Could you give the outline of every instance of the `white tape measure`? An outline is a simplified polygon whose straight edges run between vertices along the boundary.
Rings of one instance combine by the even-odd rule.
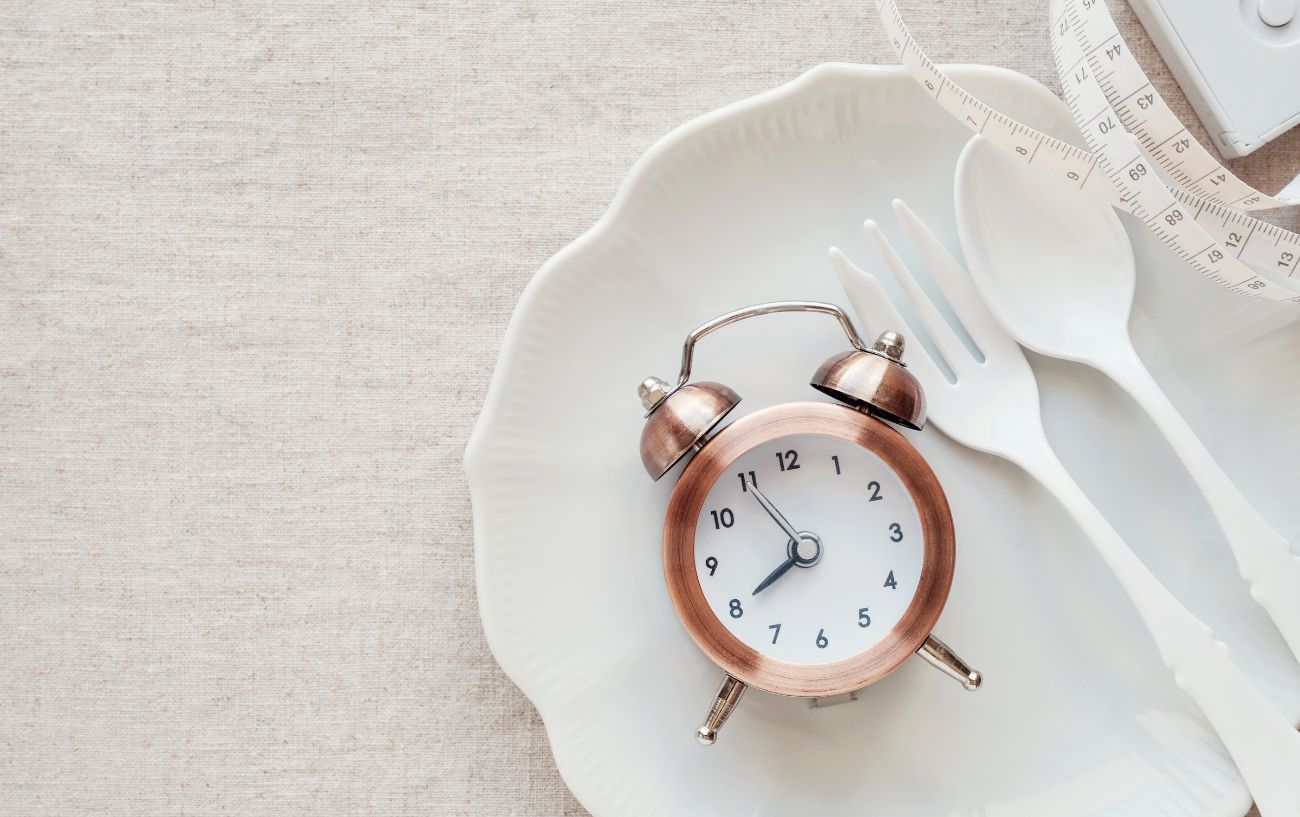
[[[894,0],[875,0],[887,36],[902,63],[935,100],[961,122],[1035,168],[1134,215],[1178,255],[1208,277],[1235,292],[1267,300],[1300,303],[1300,235],[1247,215],[1248,211],[1300,204],[1300,198],[1285,191],[1273,197],[1260,192],[1230,172],[1180,123],[1131,56],[1102,0],[1049,0],[1052,44],[1064,98],[1090,149],[1077,148],[1013,120],[969,94],[934,65],[909,33]],[[1151,166],[1152,161],[1177,184],[1167,187]]]

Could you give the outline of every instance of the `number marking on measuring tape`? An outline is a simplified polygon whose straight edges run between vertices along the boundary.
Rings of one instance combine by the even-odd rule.
[[[1300,288],[1279,284],[1255,271],[1262,270],[1275,278],[1290,279],[1300,265],[1300,235],[1249,216],[1248,211],[1300,204],[1300,200],[1288,194],[1265,195],[1230,172],[1181,124],[1129,52],[1102,0],[1049,0],[1053,52],[1066,104],[1088,147],[1078,147],[1035,130],[990,107],[949,78],[926,55],[908,31],[895,0],[875,0],[885,32],[901,63],[938,103],[958,120],[1042,173],[1131,213],[1180,257],[1210,279],[1237,293],[1273,301],[1300,303]],[[1152,163],[1177,183],[1171,189],[1153,170]]]

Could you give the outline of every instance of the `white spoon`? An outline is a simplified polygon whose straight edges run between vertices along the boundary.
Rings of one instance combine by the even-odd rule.
[[[963,150],[956,171],[956,213],[961,242],[972,278],[993,315],[1020,344],[1043,355],[1088,364],[1112,378],[1152,417],[1199,487],[1226,537],[1253,598],[1267,611],[1294,654],[1300,660],[1300,563],[1285,538],[1266,522],[1225,473],[1158,386],[1136,354],[1129,337],[1128,322],[1135,285],[1134,259],[1127,235],[1110,206],[1031,171],[978,135]]]

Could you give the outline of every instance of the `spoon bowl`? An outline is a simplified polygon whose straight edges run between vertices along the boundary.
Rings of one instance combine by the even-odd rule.
[[[976,136],[967,145],[958,159],[955,188],[958,229],[970,271],[994,316],[1022,345],[1045,355],[1084,362],[1097,340],[1115,338],[1118,328],[1126,334],[1135,286],[1134,258],[1127,235],[1111,206],[1036,172],[986,139]]]

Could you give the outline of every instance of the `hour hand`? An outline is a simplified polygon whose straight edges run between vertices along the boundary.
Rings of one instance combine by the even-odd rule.
[[[811,567],[820,561],[822,554],[822,546],[820,538],[816,534],[806,531],[797,533],[797,538],[789,540],[787,547],[788,558],[765,578],[755,589],[751,595],[756,595],[774,583],[793,567]]]
[[[751,595],[756,595],[771,585],[792,568],[800,561],[795,554],[785,561],[769,574],[753,591]]]

